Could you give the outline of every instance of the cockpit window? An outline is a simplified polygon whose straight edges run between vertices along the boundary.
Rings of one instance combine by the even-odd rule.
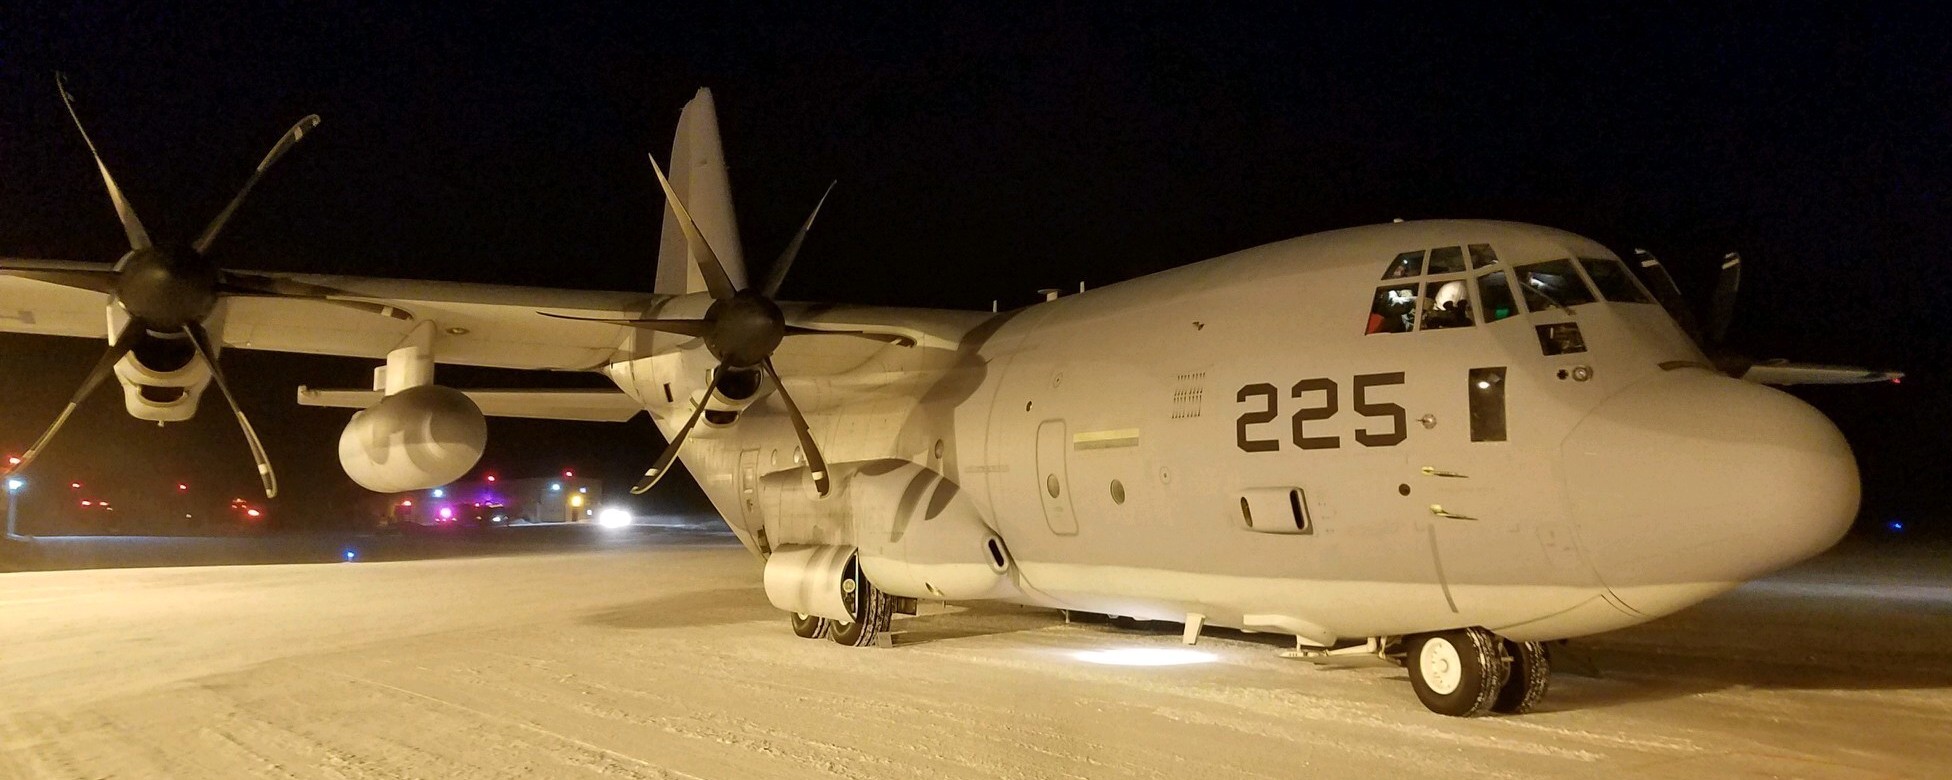
[[[1635,283],[1622,263],[1616,260],[1581,257],[1580,263],[1606,300],[1615,302],[1652,303]]]
[[[1570,258],[1518,266],[1515,271],[1518,282],[1526,291],[1527,302],[1533,311],[1541,311],[1554,305],[1569,307],[1592,302],[1597,299],[1577,273]]]
[[[1424,250],[1400,253],[1388,268],[1382,278],[1386,280],[1409,278],[1417,276],[1422,273]]]
[[[1473,244],[1468,247],[1471,258],[1473,270],[1496,264],[1499,259],[1489,244]]]
[[[1478,277],[1479,295],[1482,302],[1485,323],[1489,323],[1515,316],[1518,311],[1505,271],[1499,270],[1490,272]]]
[[[1417,298],[1417,284],[1412,284],[1378,287],[1366,329],[1366,334],[1389,333],[1404,333],[1413,330]]]
[[[1427,273],[1432,275],[1437,274],[1460,272],[1465,270],[1462,247],[1453,246],[1436,248],[1430,251]]]
[[[1425,283],[1421,329],[1430,330],[1470,326],[1474,324],[1467,281],[1461,278],[1441,282],[1435,281]],[[1458,256],[1461,263],[1461,252]]]

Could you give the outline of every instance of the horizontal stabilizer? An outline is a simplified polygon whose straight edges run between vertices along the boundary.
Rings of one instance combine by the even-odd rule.
[[[477,404],[485,416],[495,417],[600,422],[623,422],[643,411],[643,406],[619,390],[593,389],[476,389],[461,391]],[[360,409],[370,408],[384,396],[379,390],[315,389],[300,385],[297,394],[298,403],[305,406]]]
[[[1866,369],[1862,367],[1814,364],[1792,363],[1785,360],[1773,360],[1754,364],[1739,376],[1747,381],[1770,385],[1832,385],[1898,382],[1904,377],[1904,372]]]

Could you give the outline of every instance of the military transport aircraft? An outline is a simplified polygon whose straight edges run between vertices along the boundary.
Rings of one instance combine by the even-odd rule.
[[[1740,259],[1729,260],[1708,327],[1695,326],[1658,261],[1641,256],[1651,289],[1602,244],[1560,230],[1506,222],[1447,220],[1392,223],[1303,236],[1003,313],[781,303],[775,299],[813,218],[756,285],[742,256],[711,94],[702,89],[681,114],[668,176],[651,164],[668,201],[652,294],[219,270],[205,256],[244,192],[191,244],[154,243],[96,155],[132,249],[116,264],[10,259],[0,262],[0,331],[109,339],[109,349],[25,461],[42,451],[75,405],[112,373],[133,417],[162,422],[186,419],[213,380],[236,412],[271,494],[274,475],[217,363],[223,347],[382,359],[371,389],[299,390],[299,403],[356,409],[338,444],[346,473],[376,492],[431,488],[462,477],[477,464],[488,416],[620,421],[648,409],[670,441],[637,489],[654,484],[680,455],[738,538],[764,561],[764,590],[799,636],[867,646],[920,600],[989,600],[1184,624],[1189,643],[1208,625],[1294,635],[1300,656],[1377,655],[1404,664],[1418,699],[1447,716],[1524,712],[1539,702],[1550,677],[1544,642],[1617,629],[1669,614],[1830,547],[1849,527],[1860,497],[1854,457],[1838,429],[1814,408],[1758,382],[1876,381],[1894,374],[1731,358],[1718,348]],[[604,373],[620,390],[457,390],[435,384],[435,363]],[[243,189],[318,122],[308,117],[277,144]]]

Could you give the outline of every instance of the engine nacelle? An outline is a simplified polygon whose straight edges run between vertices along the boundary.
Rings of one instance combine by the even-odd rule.
[[[461,391],[434,385],[422,385],[385,397],[370,408],[354,414],[339,439],[339,457],[345,472],[359,485],[375,492],[390,493],[427,489],[453,482],[466,474],[478,462],[486,443],[486,420],[478,406]]]
[[[155,422],[180,422],[192,418],[197,411],[200,395],[212,378],[211,367],[196,354],[194,346],[186,338],[168,338],[140,332],[131,351],[115,364],[114,373],[123,390],[126,410],[133,418]]]
[[[813,529],[850,529],[860,568],[877,588],[896,595],[939,600],[966,600],[1002,597],[1014,593],[1013,562],[1006,547],[958,484],[922,464],[893,459],[830,465],[837,483],[833,496],[819,500],[806,485],[804,469],[774,473],[762,478],[762,489],[778,493],[776,524],[785,541],[822,541]]]

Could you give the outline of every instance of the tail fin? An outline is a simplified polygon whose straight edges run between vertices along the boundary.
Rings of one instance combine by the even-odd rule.
[[[709,89],[701,89],[681,112],[668,168],[671,187],[688,208],[701,233],[715,251],[735,287],[743,289],[749,285],[738,233],[713,99]],[[691,260],[685,239],[675,223],[675,216],[667,203],[664,209],[654,292],[673,295],[707,291],[696,261]]]

